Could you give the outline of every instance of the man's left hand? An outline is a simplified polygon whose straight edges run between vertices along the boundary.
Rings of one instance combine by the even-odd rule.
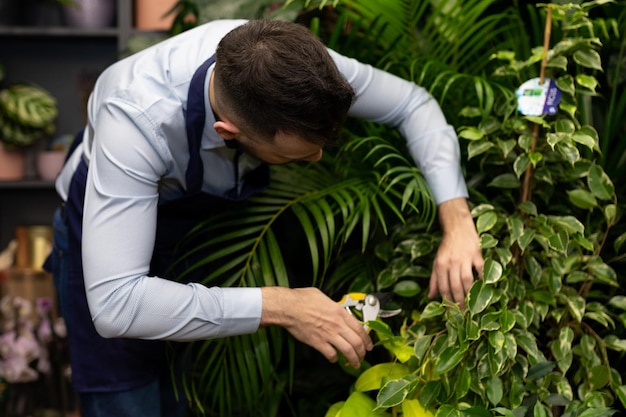
[[[465,198],[457,198],[440,204],[438,208],[440,221],[443,231],[443,237],[434,262],[430,281],[429,298],[433,298],[438,294],[450,301],[456,302],[461,309],[465,309],[465,297],[474,281],[474,270],[482,279],[483,266],[484,262],[477,232]]]

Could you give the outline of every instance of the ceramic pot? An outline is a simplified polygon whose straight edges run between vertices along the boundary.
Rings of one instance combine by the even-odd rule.
[[[0,141],[0,180],[9,181],[14,181],[23,179],[25,175],[25,155],[22,149],[12,149],[8,150],[4,148],[4,146]]]
[[[178,0],[135,0],[135,25],[137,29],[150,30],[169,30],[172,24],[175,16],[175,13],[164,17],[167,12],[173,8],[177,1]]]
[[[116,8],[116,0],[74,0],[75,5],[63,7],[63,14],[65,22],[68,26],[86,28],[103,28],[113,26],[115,22]]]
[[[66,156],[66,151],[40,151],[37,155],[36,165],[38,174],[41,179],[47,181],[54,181],[62,169]]]

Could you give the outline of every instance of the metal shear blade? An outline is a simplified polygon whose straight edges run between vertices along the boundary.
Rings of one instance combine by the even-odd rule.
[[[382,302],[386,303],[393,295],[389,293],[375,293],[371,294],[361,293],[348,293],[341,298],[339,304],[346,308],[351,314],[353,313],[351,308],[361,311],[363,315],[362,319],[364,323],[375,320],[378,317],[385,318],[394,316],[398,314],[403,310],[399,309],[388,310],[380,308]]]

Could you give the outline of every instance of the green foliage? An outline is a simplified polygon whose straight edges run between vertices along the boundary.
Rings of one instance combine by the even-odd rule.
[[[336,280],[328,272],[351,239],[357,238],[359,247],[365,248],[374,235],[387,228],[391,220],[402,222],[407,211],[429,224],[434,219],[434,207],[423,179],[416,168],[382,137],[372,136],[359,142],[346,141],[335,156],[325,154],[324,161],[314,164],[273,166],[271,187],[264,193],[215,217],[198,226],[188,238],[192,240],[199,238],[204,242],[181,258],[180,263],[193,258],[196,252],[209,253],[187,269],[189,273],[199,268],[208,271],[203,283],[209,285],[257,287],[272,285],[288,286],[295,283],[337,289],[353,276],[347,274]],[[287,369],[293,367],[293,340],[284,336],[281,329],[264,329],[253,335],[199,342],[195,346],[193,372],[185,388],[186,395],[191,398],[198,411],[211,415],[276,415],[273,411],[284,396],[292,378],[284,371],[283,346],[290,350]],[[300,246],[294,255],[291,243],[295,238],[308,246],[308,252]],[[328,283],[320,280],[330,275]]]
[[[614,6],[605,0],[569,6],[554,6],[553,46],[547,57],[548,75],[556,80],[564,95],[557,116],[525,117],[516,113],[515,90],[522,82],[537,75],[544,50],[530,47],[530,39],[541,43],[545,9],[524,5],[511,10],[509,2],[404,0],[391,2],[346,0],[333,2],[287,2],[304,12],[299,16],[333,48],[426,86],[439,101],[449,120],[459,129],[477,225],[486,262],[483,281],[477,281],[467,299],[468,310],[425,298],[432,262],[440,237],[433,227],[435,209],[419,171],[412,164],[396,131],[368,123],[353,122],[344,130],[348,136],[336,152],[326,152],[321,164],[273,167],[273,186],[264,194],[209,221],[194,232],[206,242],[194,250],[210,253],[191,268],[207,270],[206,285],[256,286],[265,285],[316,285],[337,298],[345,291],[394,290],[407,316],[369,324],[385,354],[365,364],[353,387],[342,386],[346,399],[330,407],[326,415],[483,416],[603,416],[625,408],[626,391],[618,365],[625,349],[626,303],[614,269],[602,256],[620,216],[615,185],[604,170],[602,131],[587,116],[589,98],[600,99],[601,74],[607,73],[601,47],[616,37],[612,17],[593,19],[590,14]],[[307,415],[291,401],[297,345],[279,329],[265,329],[256,335],[195,343],[194,373],[183,388],[199,410],[209,415],[280,415],[278,403],[288,403],[293,415]],[[529,15],[534,33],[528,33],[520,9]],[[612,245],[617,253],[626,238],[621,235]],[[614,104],[612,114],[619,115],[620,104]]]
[[[602,251],[619,214],[614,184],[599,163],[599,137],[595,129],[582,121],[581,109],[584,96],[596,93],[597,82],[594,73],[603,69],[598,50],[601,46],[588,10],[609,2],[596,1],[575,5],[551,5],[556,32],[562,36],[554,41],[547,56],[548,76],[555,79],[563,94],[559,113],[554,116],[530,117],[517,114],[515,90],[525,79],[521,75],[542,61],[545,52],[538,47],[528,59],[518,60],[514,52],[504,51],[493,54],[499,64],[492,78],[475,83],[477,94],[459,110],[465,122],[458,134],[467,142],[468,171],[477,205],[472,209],[486,261],[482,280],[476,280],[467,297],[467,309],[461,312],[456,305],[425,299],[421,293],[402,300],[407,314],[397,333],[385,322],[369,323],[380,343],[392,355],[394,368],[370,368],[359,375],[350,398],[372,398],[367,413],[386,411],[405,416],[425,415],[403,405],[417,401],[438,416],[606,416],[624,412],[626,405],[626,386],[623,381],[623,369],[615,364],[626,350],[626,299],[614,269],[603,260]],[[380,274],[375,289],[394,289],[398,295],[410,295],[402,290],[425,284],[438,241],[417,222],[396,226],[390,239],[379,246],[377,254],[389,264]],[[326,416],[353,415],[356,400],[335,406]]]
[[[54,122],[58,114],[58,110],[55,98],[51,96],[49,92],[37,86],[26,84],[14,84],[0,91],[0,140],[10,146],[27,146],[38,140],[51,136],[55,130]]]

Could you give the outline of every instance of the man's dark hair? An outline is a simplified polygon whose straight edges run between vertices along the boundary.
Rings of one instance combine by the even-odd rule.
[[[220,42],[217,49],[214,85],[218,107],[227,112],[239,128],[260,135],[266,140],[273,138],[279,131],[299,136],[311,143],[323,145],[335,142],[355,95],[350,85],[341,75],[323,43],[305,27],[295,23],[270,20],[253,20],[231,31]]]

